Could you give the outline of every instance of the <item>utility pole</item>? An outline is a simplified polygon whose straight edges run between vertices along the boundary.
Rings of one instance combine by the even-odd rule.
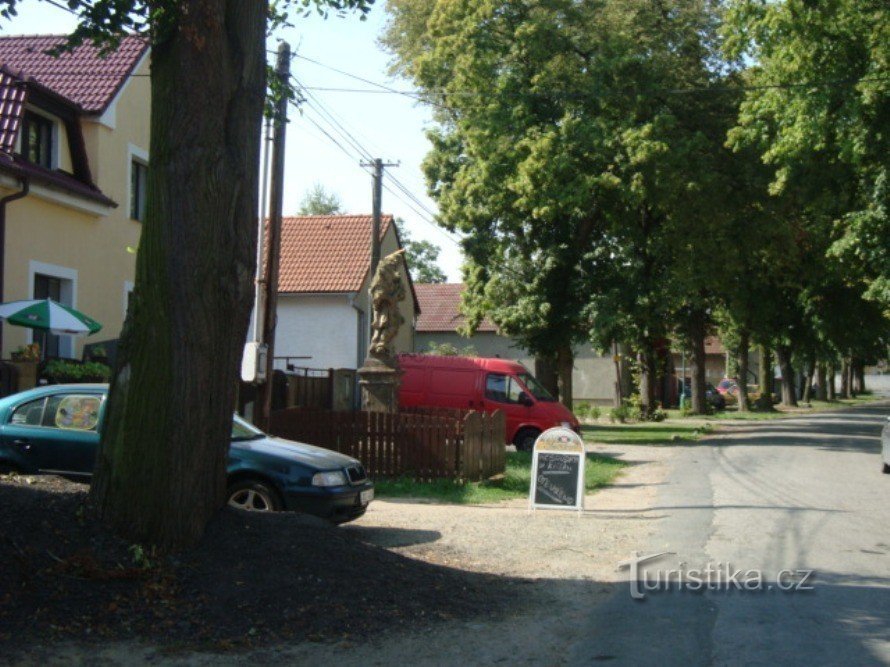
[[[269,430],[272,402],[275,334],[277,322],[277,302],[282,222],[285,136],[286,132],[288,98],[283,94],[276,104],[274,123],[274,137],[272,147],[272,159],[268,240],[268,253],[266,261],[265,284],[266,296],[264,304],[263,331],[263,341],[266,346],[266,372],[255,421],[264,430]],[[276,68],[276,75],[280,81],[282,91],[288,89],[290,73],[290,48],[288,43],[283,42],[279,45]]]
[[[372,210],[371,260],[370,269],[370,275],[373,278],[380,260],[380,230],[382,222],[382,204],[382,191],[384,171],[385,167],[390,167],[399,166],[399,163],[385,163],[382,159],[378,158],[370,162],[361,162],[362,166],[367,167],[373,167]]]

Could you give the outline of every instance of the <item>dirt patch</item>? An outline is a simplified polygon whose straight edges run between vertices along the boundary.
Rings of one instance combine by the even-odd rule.
[[[139,641],[161,646],[218,650],[274,644],[282,641],[361,639],[387,631],[415,629],[450,619],[471,619],[482,614],[487,617],[515,607],[523,581],[463,571],[410,558],[369,543],[364,538],[310,517],[292,514],[261,515],[225,510],[212,522],[200,547],[173,557],[158,558],[108,534],[93,517],[87,501],[87,487],[55,477],[6,477],[0,478],[0,604],[0,642],[9,652],[38,643]],[[415,543],[438,538],[433,531],[398,528],[403,540]]]

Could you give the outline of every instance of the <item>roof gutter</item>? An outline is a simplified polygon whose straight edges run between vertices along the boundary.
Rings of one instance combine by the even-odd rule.
[[[6,222],[6,208],[7,204],[27,196],[30,190],[30,180],[26,177],[21,177],[20,182],[22,187],[20,191],[6,196],[0,199],[0,304],[4,301],[5,252]],[[2,350],[2,327],[0,327],[0,350]]]

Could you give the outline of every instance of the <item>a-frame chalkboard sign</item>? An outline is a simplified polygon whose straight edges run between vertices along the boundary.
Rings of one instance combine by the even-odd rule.
[[[551,428],[540,435],[534,446],[530,495],[530,509],[566,509],[583,510],[585,485],[584,478],[586,452],[583,442],[579,435],[567,428]]]

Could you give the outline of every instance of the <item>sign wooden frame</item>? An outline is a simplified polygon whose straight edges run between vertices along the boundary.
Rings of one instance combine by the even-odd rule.
[[[569,429],[560,427],[549,429],[540,435],[535,443],[533,453],[529,502],[529,509],[567,509],[581,512],[584,508],[586,450],[580,436]],[[543,454],[577,457],[578,471],[575,493],[575,503],[571,505],[556,503],[536,503],[539,481],[539,458]]]

